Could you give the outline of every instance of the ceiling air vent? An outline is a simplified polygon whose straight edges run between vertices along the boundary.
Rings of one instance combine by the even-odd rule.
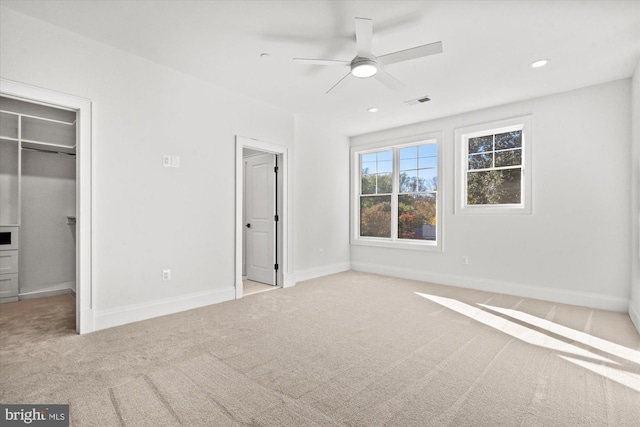
[[[431,100],[428,96],[424,96],[422,97],[408,101],[405,101],[406,104],[411,105],[416,105],[420,104],[425,103]]]

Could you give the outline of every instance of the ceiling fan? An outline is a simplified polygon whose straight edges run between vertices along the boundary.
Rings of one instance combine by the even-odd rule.
[[[361,78],[373,77],[392,89],[399,90],[405,85],[384,70],[383,66],[440,53],[442,52],[442,45],[440,41],[411,48],[376,57],[372,52],[373,23],[371,19],[361,18],[355,18],[355,30],[357,50],[356,56],[350,61],[323,59],[293,58],[295,62],[314,65],[336,65],[350,68],[350,72],[330,88],[326,93],[330,92],[341,83],[354,77]]]

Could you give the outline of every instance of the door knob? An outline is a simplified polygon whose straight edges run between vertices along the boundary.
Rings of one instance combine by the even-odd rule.
[[[251,228],[251,224],[249,223],[247,223],[246,226],[247,228]]]

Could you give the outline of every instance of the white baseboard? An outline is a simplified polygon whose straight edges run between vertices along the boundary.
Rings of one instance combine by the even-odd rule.
[[[640,314],[639,312],[635,310],[634,306],[630,303],[629,306],[629,310],[628,312],[633,324],[640,335]]]
[[[20,293],[19,296],[19,300],[24,300],[54,296],[72,293],[75,297],[75,292],[74,288],[75,284],[72,282],[66,282],[61,284],[49,287],[50,288]]]
[[[295,279],[296,283],[302,281],[309,280],[327,275],[334,274],[350,270],[352,265],[348,262],[340,263],[300,270],[295,271]]]
[[[296,282],[294,274],[285,273],[284,272],[281,286],[284,288],[295,286]]]
[[[94,331],[166,315],[201,307],[235,299],[235,287],[230,287],[220,290],[208,291],[143,303],[137,304],[111,309],[96,311],[94,319]]]
[[[352,270],[403,278],[459,287],[536,299],[566,304],[575,305],[619,312],[629,312],[629,301],[625,298],[619,298],[591,293],[557,289],[551,289],[509,282],[433,273],[416,270],[359,262],[351,262]]]
[[[76,320],[76,326],[79,334],[85,334],[90,333],[95,331],[94,314],[93,310],[90,309],[79,312],[79,316]],[[79,321],[79,326],[77,325]]]

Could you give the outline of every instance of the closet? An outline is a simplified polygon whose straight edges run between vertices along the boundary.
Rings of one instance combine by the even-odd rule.
[[[76,284],[76,133],[76,112],[59,108],[6,97],[0,97],[0,302],[6,302],[69,293],[75,294]]]

